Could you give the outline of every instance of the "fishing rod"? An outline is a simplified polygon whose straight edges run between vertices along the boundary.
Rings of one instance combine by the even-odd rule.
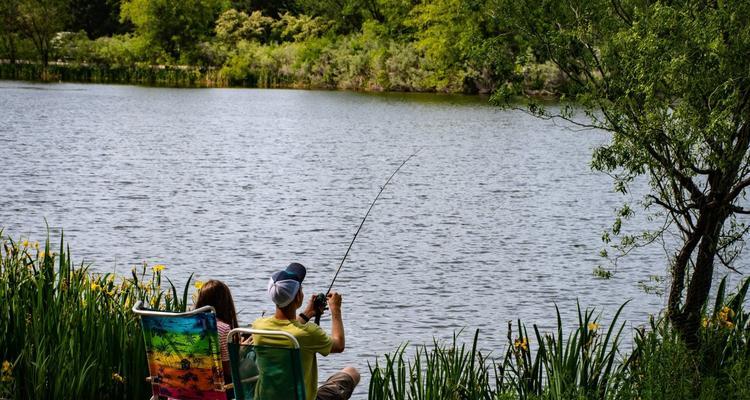
[[[370,205],[351,241],[339,265],[326,293],[320,293],[316,296],[314,301],[316,312],[315,319],[315,323],[319,324],[322,313],[325,309],[327,304],[327,297],[330,292],[341,269],[359,233],[378,199],[392,179],[407,162],[421,151],[421,148],[420,148],[404,160],[389,177],[381,188],[377,195]]]

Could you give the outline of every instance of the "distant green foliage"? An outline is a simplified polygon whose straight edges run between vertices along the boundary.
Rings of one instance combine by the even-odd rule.
[[[83,30],[90,38],[95,38],[108,36],[119,33],[123,33],[127,29],[126,25],[120,22],[120,6],[121,0],[68,0],[71,17],[66,24],[66,30],[71,31],[78,31]]]
[[[56,36],[63,28],[70,17],[67,11],[67,0],[17,0],[10,0],[10,5],[16,4],[15,12],[16,18],[14,23],[18,26],[20,31],[32,42],[37,51],[38,58],[45,67],[48,64],[54,54],[53,41]]]
[[[121,16],[124,21],[130,21],[134,24],[136,33],[144,37],[150,45],[163,51],[166,57],[157,61],[167,61],[189,63],[193,60],[194,54],[197,44],[208,39],[212,32],[215,21],[220,14],[229,4],[224,0],[127,0],[122,3],[121,10]]]
[[[505,31],[490,0],[466,2],[454,0],[332,0],[262,1],[192,0],[100,0],[84,4],[77,0],[45,0],[65,3],[74,8],[62,25],[57,24],[47,47],[47,59],[65,62],[70,69],[80,70],[92,64],[118,66],[186,64],[221,70],[221,79],[209,81],[218,84],[352,89],[489,93],[501,86],[518,93],[508,82],[527,82],[540,92],[555,84],[547,72],[535,73],[539,68],[522,64],[519,68],[517,52],[522,50],[517,37]],[[25,37],[13,29],[16,18],[11,18],[0,33],[4,40],[0,50],[0,58],[30,58],[16,50]],[[0,7],[0,15],[11,15],[15,3],[42,0],[9,0],[8,4]],[[113,26],[108,16],[120,14],[120,24]],[[72,31],[59,33],[64,25]],[[84,15],[89,8],[93,15]]]

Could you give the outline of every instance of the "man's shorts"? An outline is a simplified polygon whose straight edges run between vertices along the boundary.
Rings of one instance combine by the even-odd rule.
[[[347,400],[350,398],[355,387],[354,379],[348,374],[343,372],[337,372],[328,378],[326,382],[318,388],[317,396],[317,400]]]

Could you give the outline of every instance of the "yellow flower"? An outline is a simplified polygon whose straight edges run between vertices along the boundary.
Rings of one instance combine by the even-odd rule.
[[[91,290],[95,292],[100,291],[102,289],[100,285],[95,282],[92,282],[91,285]]]
[[[203,287],[204,283],[203,281],[196,281],[194,285],[196,289],[200,290]]]
[[[709,319],[704,317],[702,321],[702,325],[705,329],[706,328],[710,325],[710,321]]]
[[[160,272],[165,269],[165,266],[161,264],[158,264],[154,266],[153,265],[152,269],[154,273],[156,273]]]
[[[600,326],[598,323],[594,322],[590,322],[589,324],[588,322],[588,330],[593,331],[594,331],[598,330]]]
[[[3,361],[2,366],[2,371],[3,373],[7,373],[11,371],[12,369],[12,365],[9,361],[5,360],[7,361]]]
[[[29,246],[29,241],[27,240],[23,240],[22,243],[22,247],[24,248],[28,248]]]
[[[524,350],[522,351],[527,351],[528,349],[528,342],[526,338],[520,338],[515,340],[514,341],[514,348]]]
[[[33,243],[33,247],[37,250],[39,249],[39,243],[40,242],[36,241]]]
[[[732,322],[728,321],[727,320],[724,324],[725,327],[730,330],[734,328],[735,326],[736,325]]]
[[[154,308],[157,306],[157,299],[156,297],[152,297],[150,301],[150,303],[153,309]]]
[[[122,376],[117,373],[113,373],[112,375],[112,379],[115,381],[122,383],[126,382],[125,381],[125,380]]]
[[[723,319],[728,319],[725,317],[729,317],[730,318],[735,316],[735,312],[730,308],[728,306],[724,306],[722,309],[720,314],[722,314],[725,318]]]

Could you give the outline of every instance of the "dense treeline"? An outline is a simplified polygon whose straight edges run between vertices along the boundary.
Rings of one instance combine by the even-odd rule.
[[[493,0],[285,0],[281,1],[255,0],[234,1],[218,0],[4,0],[0,6],[0,58],[4,63],[0,69],[1,77],[37,75],[42,78],[61,79],[64,69],[66,79],[116,81],[129,80],[108,78],[110,70],[128,70],[119,77],[149,75],[154,65],[189,66],[198,68],[204,75],[193,84],[213,85],[277,86],[389,90],[468,92],[488,92],[517,83],[528,91],[559,90],[563,81],[555,68],[536,57],[541,54],[512,31]],[[18,61],[39,63],[42,68],[16,67]]]

